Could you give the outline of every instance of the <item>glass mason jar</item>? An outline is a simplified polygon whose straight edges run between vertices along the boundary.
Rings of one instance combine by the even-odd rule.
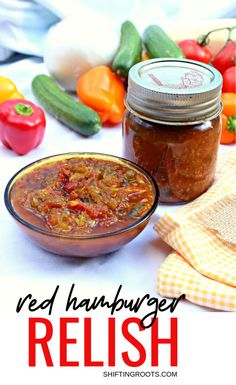
[[[140,165],[154,177],[160,189],[160,202],[177,202],[193,200],[207,190],[214,180],[217,156],[221,132],[221,94],[222,78],[219,72],[211,66],[196,62],[183,59],[154,59],[139,63],[132,67],[129,73],[128,89],[126,101],[126,111],[123,122],[123,153],[124,157]]]

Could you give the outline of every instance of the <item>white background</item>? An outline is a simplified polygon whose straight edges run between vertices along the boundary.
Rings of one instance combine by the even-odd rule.
[[[102,373],[108,367],[100,368],[58,368],[59,340],[58,317],[63,316],[64,303],[71,284],[75,282],[80,298],[91,297],[101,294],[111,295],[115,293],[119,284],[123,284],[123,297],[138,297],[147,293],[158,297],[156,290],[156,277],[158,268],[171,250],[154,232],[153,225],[157,218],[165,212],[175,210],[176,206],[160,205],[147,228],[132,242],[114,254],[91,259],[65,258],[51,254],[38,248],[25,237],[10,217],[4,206],[3,199],[4,188],[10,177],[22,167],[34,160],[53,154],[74,151],[94,151],[122,155],[122,146],[121,127],[104,128],[94,137],[85,139],[59,123],[47,115],[47,128],[43,143],[36,149],[24,156],[20,157],[0,145],[0,285],[1,308],[0,351],[0,381],[4,384],[42,384],[57,383],[86,384],[90,380],[100,384],[131,384],[171,384],[192,385],[201,383],[216,384],[223,382],[230,385],[235,382],[235,351],[236,339],[235,324],[236,318],[235,314],[217,313],[182,300],[173,316],[178,316],[179,328],[179,361],[177,378],[119,378],[115,379],[103,378]],[[25,309],[18,315],[15,311],[18,298],[30,293],[40,300],[48,298],[57,284],[60,284],[60,295],[56,304],[55,312],[51,319],[55,329],[54,340],[52,348],[56,363],[54,368],[46,368],[42,359],[37,368],[29,368],[27,361],[28,352],[27,339],[27,329],[29,313]],[[37,102],[32,95],[30,84],[33,76],[46,71],[40,59],[29,59],[0,67],[0,74],[10,77],[27,99]],[[86,314],[93,318],[95,340],[94,351],[95,358],[106,357],[106,325],[108,312],[98,312]],[[70,329],[70,336],[78,339],[78,347],[72,347],[70,353],[75,360],[82,352],[83,332],[82,323]],[[160,368],[151,368],[149,362],[137,371],[176,371],[169,366],[168,350],[163,348],[161,356],[162,362]],[[122,320],[131,314],[119,313],[117,319],[118,356],[120,351],[126,347],[121,337],[120,328]],[[169,314],[161,314],[163,337],[168,337]],[[141,338],[145,346],[150,347],[150,338],[148,332]],[[118,360],[118,364],[115,370],[130,370]],[[84,312],[72,313],[67,316],[80,317],[82,322]],[[221,146],[220,151],[227,152],[232,146]],[[46,313],[37,312],[30,315],[47,317]]]

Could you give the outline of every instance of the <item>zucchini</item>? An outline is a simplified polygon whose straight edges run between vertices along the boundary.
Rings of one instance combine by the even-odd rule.
[[[61,89],[51,77],[43,74],[41,74],[34,77],[32,83],[32,89],[34,94],[40,103],[45,109],[50,114],[70,128],[79,133],[85,136],[90,136],[95,134],[101,129],[101,121],[98,114],[95,111],[81,103],[74,100],[71,96]]]
[[[125,21],[121,27],[121,31],[120,44],[117,52],[115,56],[113,61],[112,66],[113,71],[123,78],[127,78],[129,70],[132,66],[141,60],[142,48],[142,41],[140,36],[134,24],[130,21]]]
[[[185,57],[181,49],[165,32],[162,28],[157,25],[151,25],[144,30],[143,38],[143,42],[149,57],[152,58],[185,58]]]

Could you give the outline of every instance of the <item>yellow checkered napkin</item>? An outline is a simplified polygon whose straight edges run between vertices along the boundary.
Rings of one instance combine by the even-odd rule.
[[[173,298],[184,294],[189,301],[204,306],[220,310],[236,311],[236,148],[224,156],[219,157],[215,181],[209,190],[201,196],[172,214],[166,214],[158,220],[154,227],[164,241],[170,245],[174,250],[165,260],[158,272],[158,290],[162,296]]]

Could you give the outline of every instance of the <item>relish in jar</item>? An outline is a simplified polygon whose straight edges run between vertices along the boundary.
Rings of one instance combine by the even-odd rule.
[[[220,73],[212,67],[204,64],[188,60],[170,59],[154,59],[136,64],[130,71],[126,104],[127,108],[124,118],[123,127],[123,149],[125,158],[133,161],[148,171],[157,181],[160,191],[160,202],[176,202],[193,200],[208,189],[213,182],[221,131],[221,122],[220,118],[221,106],[221,91],[222,79]]]

